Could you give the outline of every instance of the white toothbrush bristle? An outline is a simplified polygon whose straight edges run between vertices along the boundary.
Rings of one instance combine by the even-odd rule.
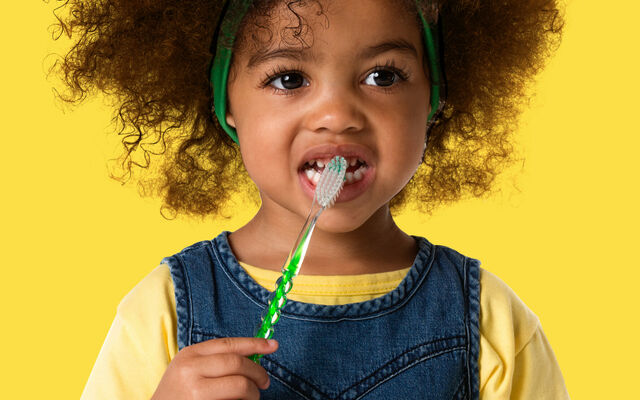
[[[348,164],[345,158],[341,156],[335,156],[326,166],[323,171],[317,184],[315,194],[317,200],[320,206],[324,208],[331,207],[335,202],[345,182],[345,176]]]

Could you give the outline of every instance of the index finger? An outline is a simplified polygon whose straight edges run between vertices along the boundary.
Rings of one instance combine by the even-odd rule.
[[[199,355],[206,355],[224,353],[233,353],[245,356],[253,355],[257,353],[264,354],[268,354],[274,352],[278,347],[278,341],[271,339],[249,337],[226,337],[220,338],[212,339],[191,345],[192,350]]]

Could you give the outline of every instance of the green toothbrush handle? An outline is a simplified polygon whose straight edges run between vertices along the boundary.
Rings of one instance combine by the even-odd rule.
[[[281,311],[287,300],[286,296],[291,289],[293,284],[292,279],[297,275],[307,250],[310,238],[318,218],[324,208],[320,208],[311,220],[311,216],[314,210],[312,209],[303,228],[300,233],[299,237],[289,261],[282,269],[282,276],[277,280],[275,290],[270,294],[268,304],[262,315],[260,324],[256,330],[254,337],[268,339],[272,338],[274,330],[273,327],[279,320]],[[263,354],[255,354],[249,357],[254,363],[258,363]]]
[[[286,270],[276,283],[276,290],[272,292],[269,298],[269,302],[267,307],[263,313],[262,321],[253,337],[269,339],[272,338],[274,330],[273,327],[279,320],[281,309],[286,303],[287,299],[286,295],[292,289],[292,280],[294,275],[291,271]],[[264,355],[261,354],[255,354],[249,357],[254,362],[259,363],[260,358]]]

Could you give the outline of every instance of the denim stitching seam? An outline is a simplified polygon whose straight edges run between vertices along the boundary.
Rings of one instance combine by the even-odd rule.
[[[470,265],[468,272],[469,276],[469,293],[468,298],[469,304],[470,324],[470,353],[469,355],[471,383],[469,390],[468,396],[474,400],[479,398],[479,339],[480,341],[479,323],[480,305],[479,300],[480,292],[479,267],[479,261],[474,259],[469,259]]]
[[[300,392],[290,385],[285,381],[281,379],[277,376],[273,375],[270,374],[271,377],[278,381],[286,387],[297,394],[303,398],[307,400],[315,400],[313,399],[308,397],[304,394]]]
[[[375,315],[356,317],[347,316],[336,320],[331,316],[315,316],[311,317],[290,311],[283,310],[281,317],[319,322],[337,322],[347,320],[363,320],[378,317],[397,310],[413,297],[428,275],[435,258],[434,246],[424,238],[416,237],[427,249],[419,252],[417,257],[428,257],[420,277],[419,281],[413,283],[411,290],[401,301],[386,307],[387,313],[380,313],[386,308],[382,308],[370,313]],[[210,241],[210,249],[222,267],[225,274],[242,293],[251,301],[259,307],[263,307],[266,305],[263,301],[240,282],[237,279],[230,269],[228,263],[223,259],[218,246],[217,239],[224,240],[219,237]],[[418,272],[414,267],[409,273],[409,279],[416,279],[418,276]],[[244,283],[250,286],[256,286],[250,281]],[[267,290],[258,285],[258,291]],[[373,303],[379,307],[380,302]],[[373,301],[380,299],[380,298],[372,300]],[[220,244],[225,246],[225,243]]]
[[[358,385],[362,382],[372,377],[381,370],[393,363],[398,359],[403,356],[422,347],[426,346],[440,342],[444,342],[455,339],[460,339],[465,337],[461,336],[453,336],[453,337],[437,339],[427,342],[422,343],[412,347],[399,354],[394,358],[378,368],[367,376],[362,379],[358,382],[349,387],[341,392],[340,395],[341,395],[354,387]]]
[[[429,354],[413,361],[413,362],[409,364],[392,374],[377,382],[373,385],[366,391],[357,397],[352,400],[356,400],[361,399],[365,395],[383,383],[389,380],[408,369],[426,360],[448,353],[458,350],[464,349],[464,345],[442,350],[438,352]]]
[[[264,359],[272,364],[277,367],[287,372],[290,376],[294,377],[298,380],[303,382],[317,392],[325,397],[329,398],[330,397],[316,386],[300,376],[287,368],[271,359],[271,357],[265,355],[263,358]],[[293,387],[288,384],[285,385],[290,388],[304,397],[307,398],[306,395],[303,394],[294,389]],[[276,375],[271,375],[276,378],[284,384],[286,383],[284,381]]]
[[[464,256],[463,265],[463,290],[465,301],[465,310],[464,308],[465,316],[465,327],[467,343],[466,349],[467,353],[466,361],[467,371],[467,384],[470,392],[472,383],[471,382],[471,374],[472,374],[470,361],[471,357],[471,344],[472,342],[470,334],[470,323],[469,296],[470,296],[469,291],[467,276],[468,272],[467,271],[468,266],[467,263],[468,258]]]
[[[178,258],[183,270],[184,276],[184,282],[186,289],[186,296],[188,301],[189,313],[189,317],[188,321],[189,323],[187,328],[188,330],[188,337],[187,346],[192,345],[192,334],[194,323],[194,316],[193,305],[192,292],[189,279],[189,274],[181,256]]]

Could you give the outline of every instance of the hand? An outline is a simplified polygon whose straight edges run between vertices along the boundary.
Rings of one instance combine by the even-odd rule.
[[[230,337],[205,341],[181,349],[168,366],[151,400],[180,400],[253,399],[258,400],[260,396],[259,390],[268,388],[270,381],[265,369],[246,357],[257,353],[270,354],[278,348],[278,344],[274,339],[270,345],[266,339],[243,337]]]

